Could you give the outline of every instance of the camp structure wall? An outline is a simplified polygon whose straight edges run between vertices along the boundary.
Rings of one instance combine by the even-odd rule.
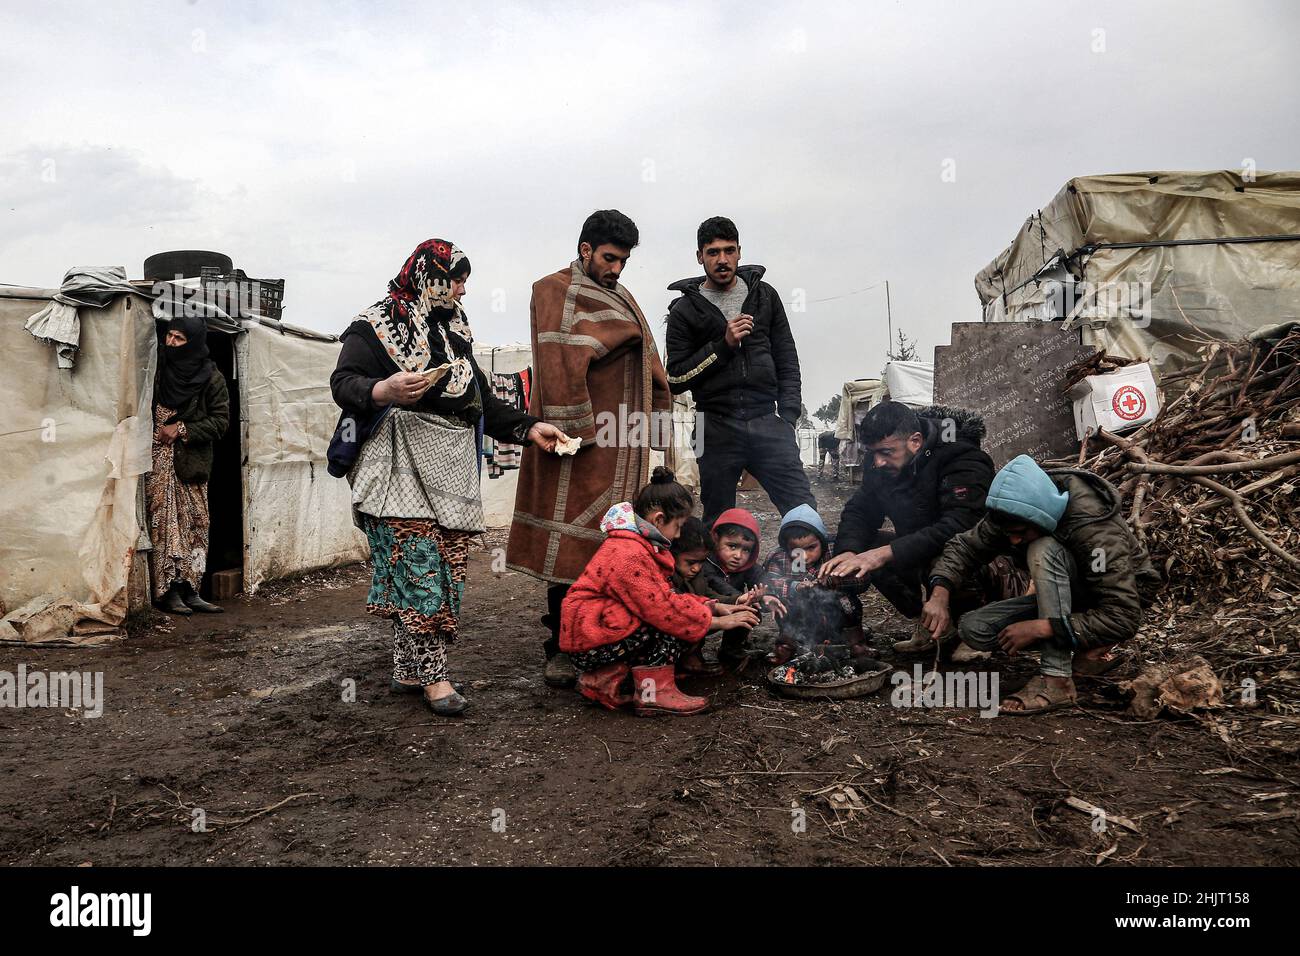
[[[52,290],[0,288],[0,349],[8,368],[0,380],[0,405],[5,411],[0,432],[0,601],[4,604],[0,640],[95,643],[115,631],[130,610],[147,600],[136,555],[143,531],[137,505],[142,475],[149,470],[152,433],[151,397],[156,358],[154,323],[147,298],[123,294],[102,309],[80,308],[80,347],[73,369],[58,369],[54,348],[37,340],[23,328],[29,318],[52,302]],[[133,563],[137,572],[135,594],[130,588]]]
[[[368,553],[366,538],[352,522],[350,486],[346,480],[333,477],[326,471],[328,446],[340,414],[330,393],[329,380],[338,358],[339,343],[281,333],[255,324],[237,339],[237,382],[240,396],[243,455],[244,590],[251,595],[266,581],[311,570],[366,560]]]
[[[1094,354],[1097,349],[1080,344],[1080,329],[1062,329],[1062,322],[988,323],[953,323],[949,345],[935,347],[935,403],[979,413],[985,421],[986,433],[982,446],[999,468],[1021,453],[1040,459],[1066,456],[1078,450],[1071,403],[1062,388],[1072,365]]]
[[[1201,172],[1148,172],[1079,177],[1069,181],[1046,206],[1026,220],[1012,243],[975,277],[985,322],[1046,320],[1065,318],[1046,294],[1054,282],[1082,282],[1084,309],[1093,307],[1088,290],[1102,290],[1111,301],[1080,322],[1084,343],[1114,354],[1151,362],[1166,372],[1191,362],[1201,340],[1237,340],[1262,327],[1300,317],[1300,172],[1260,173],[1248,179],[1236,170]],[[1140,309],[1113,308],[1115,300],[1140,303]]]

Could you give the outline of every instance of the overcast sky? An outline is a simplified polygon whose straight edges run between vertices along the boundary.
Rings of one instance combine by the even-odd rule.
[[[744,262],[760,263],[788,303],[802,290],[807,310],[791,315],[803,366],[805,402],[813,411],[847,379],[878,374],[886,345],[884,279],[890,282],[894,326],[917,338],[925,358],[948,339],[948,323],[981,318],[972,278],[1013,238],[1023,221],[1074,175],[1152,170],[1239,168],[1248,157],[1262,170],[1299,169],[1300,5],[1286,2],[962,3],[315,3],[103,2],[34,4],[0,1],[0,283],[54,287],[72,265],[121,265],[138,278],[147,254],[181,247],[220,250],[253,276],[287,279],[285,320],[334,333],[377,298],[416,243],[434,236],[455,240],[475,265],[465,304],[478,340],[495,344],[527,339],[530,284],[572,260],[580,223],[595,208],[616,207],[639,223],[642,241],[623,276],[661,340],[668,282],[697,273],[694,228],[708,215],[730,215],[740,228]]]

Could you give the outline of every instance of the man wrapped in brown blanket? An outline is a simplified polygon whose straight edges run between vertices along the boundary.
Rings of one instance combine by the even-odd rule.
[[[552,631],[544,646],[547,658],[546,681],[554,686],[571,686],[577,676],[558,644],[559,612],[564,595],[605,538],[598,525],[610,506],[633,498],[649,477],[651,447],[664,448],[671,440],[671,394],[649,325],[631,293],[619,283],[619,276],[639,238],[636,224],[615,209],[594,212],[583,225],[574,263],[534,283],[530,312],[534,378],[529,410],[582,442],[575,455],[553,455],[528,446],[523,452],[506,565],[548,582],[548,612],[543,621]]]

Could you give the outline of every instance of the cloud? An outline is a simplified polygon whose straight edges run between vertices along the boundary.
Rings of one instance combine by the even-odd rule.
[[[787,298],[802,288],[811,304],[795,321],[809,407],[817,407],[845,379],[878,373],[886,344],[884,288],[844,295],[889,278],[895,326],[920,339],[923,354],[947,340],[950,322],[980,319],[972,277],[1012,239],[1021,223],[1073,176],[1138,169],[1223,168],[1253,156],[1261,169],[1295,167],[1300,130],[1286,122],[1297,73],[1285,44],[1300,13],[1282,2],[1214,6],[1168,2],[1025,7],[1011,3],[627,4],[619,6],[489,3],[451,10],[410,3],[291,6],[156,2],[136,6],[49,4],[34,12],[0,11],[5,50],[0,80],[15,105],[0,150],[1,282],[54,282],[74,263],[124,264],[136,275],[145,255],[170,248],[218,248],[253,275],[286,278],[286,317],[334,332],[376,298],[415,243],[437,234],[460,243],[476,266],[467,303],[478,339],[492,343],[527,339],[530,283],[570,261],[579,225],[590,210],[613,205],[635,217],[643,233],[626,278],[656,329],[669,301],[667,283],[696,271],[692,237],[699,220],[719,212],[737,219],[746,259],[768,266],[768,280]],[[56,184],[39,179],[46,157],[57,164]],[[50,37],[58,35],[57,69],[50,67]],[[1095,30],[1105,30],[1105,51],[1094,51]],[[940,177],[950,159],[957,178]]]

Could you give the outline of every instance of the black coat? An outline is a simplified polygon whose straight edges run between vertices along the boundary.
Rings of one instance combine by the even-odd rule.
[[[925,439],[923,446],[895,483],[867,466],[861,484],[844,509],[836,535],[836,553],[867,551],[887,516],[896,530],[891,566],[901,572],[926,571],[951,538],[973,527],[985,513],[985,498],[995,470],[991,458],[978,447],[986,429],[981,417],[970,412],[935,406],[919,411]],[[952,420],[952,433],[945,435],[945,419]]]
[[[692,392],[698,410],[741,419],[756,418],[776,412],[793,425],[801,413],[801,379],[797,348],[778,292],[760,280],[766,271],[763,266],[748,265],[737,268],[737,275],[749,289],[741,311],[754,317],[754,329],[734,350],[725,342],[726,322],[721,311],[699,292],[704,277],[685,278],[667,287],[682,294],[670,304],[667,325],[667,374],[672,393]]]
[[[192,396],[166,423],[181,421],[185,423],[187,435],[185,439],[178,439],[174,444],[174,467],[178,480],[185,483],[203,483],[209,480],[214,458],[214,445],[225,433],[229,425],[229,395],[226,382],[221,373],[214,368],[211,376],[205,386]]]
[[[357,320],[342,335],[342,348],[330,382],[333,398],[346,414],[352,413],[363,419],[372,419],[382,409],[371,398],[373,385],[399,371],[398,366],[387,354],[368,322]],[[451,403],[426,394],[411,410],[437,414],[460,421],[468,427],[476,427],[480,413],[483,417],[485,433],[496,440],[508,443],[525,444],[526,432],[539,420],[495,397],[486,376],[472,357],[480,402],[453,407]]]

